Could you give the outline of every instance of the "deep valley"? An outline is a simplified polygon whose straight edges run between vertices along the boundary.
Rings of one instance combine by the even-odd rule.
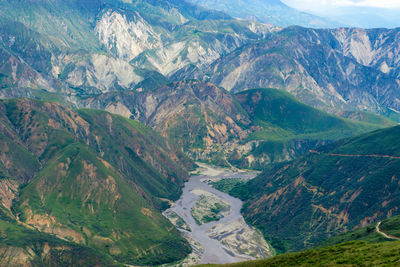
[[[400,28],[363,29],[299,10],[280,0],[0,0],[0,266],[55,266],[191,266],[199,264],[227,264],[233,266],[397,266],[400,262],[400,144]],[[352,0],[345,2],[365,10],[366,1],[356,3]],[[384,8],[368,6],[368,10],[380,10]]]

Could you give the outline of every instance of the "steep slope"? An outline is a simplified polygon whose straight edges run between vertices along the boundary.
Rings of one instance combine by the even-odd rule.
[[[248,199],[245,206],[244,213],[248,221],[260,228],[268,239],[273,241],[274,247],[281,251],[298,250],[319,243],[328,237],[360,227],[367,225],[397,214],[400,201],[398,177],[399,170],[400,150],[397,140],[400,133],[400,127],[397,126],[348,139],[318,149],[301,158],[291,162],[268,167],[261,175],[246,185]]]
[[[226,164],[224,151],[229,152],[232,146],[246,137],[250,131],[246,128],[249,122],[247,115],[233,95],[226,91],[212,84],[194,81],[179,82],[162,86],[155,90],[144,90],[140,92],[123,92],[104,94],[98,97],[87,98],[79,104],[89,108],[106,109],[138,120],[154,129],[162,135],[172,140],[196,159],[206,160],[211,158],[215,163]]]
[[[342,118],[336,117],[324,112],[306,105],[298,101],[291,95],[285,91],[273,89],[254,89],[235,94],[239,102],[248,113],[251,119],[261,126],[267,127],[272,125],[283,130],[280,133],[280,138],[285,137],[289,138],[296,135],[318,135],[322,138],[340,138],[340,136],[355,134],[358,131],[362,131],[362,125],[365,131],[368,127],[365,125],[350,121],[347,121]]]
[[[202,78],[208,79],[212,82],[225,88],[236,92],[250,88],[269,87],[284,89],[295,95],[297,99],[307,104],[332,112],[343,110],[364,110],[388,116],[396,114],[398,118],[400,84],[398,75],[399,63],[396,52],[398,48],[399,29],[389,30],[382,29],[374,30],[350,29],[320,30],[307,29],[298,27],[291,27],[271,35],[264,41],[256,44],[246,45],[223,57],[215,62],[204,73],[190,74],[189,77]]]
[[[0,221],[0,229],[2,236],[0,244],[0,266],[65,266],[115,266],[119,266],[112,259],[112,258],[93,249],[56,238],[53,235],[47,234],[21,226],[15,221],[3,215]]]
[[[95,249],[93,260],[97,257],[104,262],[112,258],[120,263],[139,264],[150,264],[168,262],[182,258],[189,252],[190,248],[173,227],[160,213],[160,209],[167,206],[168,199],[174,200],[178,198],[183,183],[187,177],[186,169],[193,166],[191,162],[173,146],[166,142],[158,135],[139,123],[101,111],[80,110],[76,111],[56,103],[20,99],[0,102],[1,133],[0,138],[2,150],[0,168],[2,175],[1,185],[2,219],[21,226],[13,232],[5,231],[6,235],[22,236],[25,228],[42,232],[36,236],[41,239],[21,244],[15,253],[23,258],[46,260],[47,251],[41,259],[40,247],[46,246],[55,253],[64,245],[69,248],[64,260],[73,262],[78,253]],[[37,256],[22,254],[33,244],[38,244]],[[13,250],[13,245],[2,242],[5,251]],[[53,238],[48,243],[46,235],[41,233],[54,234]],[[11,255],[7,254],[3,260],[11,260]]]
[[[171,139],[182,147],[196,159],[208,160],[218,164],[227,165],[232,164],[243,167],[261,168],[268,163],[289,160],[303,154],[321,143],[330,141],[379,128],[378,124],[367,124],[348,121],[325,113],[300,103],[287,93],[274,89],[260,89],[248,91],[234,95],[210,83],[205,83],[197,81],[185,81],[161,86],[155,90],[142,90],[138,92],[116,92],[88,98],[81,101],[79,105],[90,108],[105,109],[125,116],[134,118],[151,127],[162,135]],[[299,113],[306,121],[299,121]],[[262,107],[272,107],[268,110]]]
[[[29,184],[20,192],[17,205],[13,207],[18,213],[20,220],[43,232],[54,234],[60,238],[98,249],[103,252],[111,254],[118,262],[151,264],[157,262],[162,263],[181,258],[190,249],[184,246],[184,241],[179,239],[178,233],[171,230],[171,226],[160,213],[155,210],[143,197],[140,189],[135,188],[135,184],[125,180],[117,174],[107,162],[103,162],[92,152],[82,145],[72,143],[55,155]]]
[[[251,122],[250,127],[252,131],[245,141],[257,143],[250,151],[245,154],[246,161],[241,160],[239,164],[244,167],[247,165],[263,169],[265,164],[285,161],[297,158],[306,153],[311,149],[321,145],[332,141],[362,133],[381,127],[378,120],[375,124],[359,123],[330,115],[320,110],[311,107],[299,102],[292,96],[285,91],[273,89],[254,89],[235,94],[236,98],[247,113]],[[235,159],[240,152],[236,151],[236,155],[232,155],[232,162],[238,163]]]
[[[323,28],[331,28],[340,26],[338,23],[310,14],[302,12],[290,7],[278,0],[261,0],[251,1],[247,0],[241,1],[242,0],[229,1],[225,0],[221,1],[213,0],[189,0],[189,2],[215,10],[219,10],[231,15],[231,16],[243,19],[255,20],[264,23],[269,23],[281,27],[285,27],[293,25],[297,25],[306,27]]]

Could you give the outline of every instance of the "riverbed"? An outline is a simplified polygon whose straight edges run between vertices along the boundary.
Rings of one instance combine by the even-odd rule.
[[[273,254],[273,249],[264,239],[259,231],[245,223],[243,216],[240,212],[242,207],[242,201],[227,194],[215,189],[208,184],[209,181],[217,181],[221,179],[243,179],[248,180],[253,178],[258,174],[254,172],[234,171],[227,169],[214,167],[201,163],[197,163],[200,167],[185,185],[181,198],[168,210],[163,214],[175,214],[185,221],[185,227],[178,227],[182,234],[189,242],[192,246],[194,252],[180,265],[187,265],[213,263],[217,264],[238,262],[242,261],[268,257]],[[192,215],[192,209],[199,197],[198,192],[207,192],[207,195],[212,194],[230,205],[229,211],[224,213],[220,220],[198,225]]]

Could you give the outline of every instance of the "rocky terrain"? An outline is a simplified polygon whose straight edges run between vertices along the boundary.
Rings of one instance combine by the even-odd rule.
[[[397,52],[399,48],[399,30],[378,29],[374,30],[352,29],[319,30],[296,27],[290,27],[267,37],[264,41],[244,46],[217,60],[204,73],[190,74],[196,78],[208,79],[212,82],[225,88],[236,92],[253,88],[268,87],[284,89],[290,92],[298,99],[307,104],[332,112],[336,112],[340,110],[355,110],[368,111],[398,118],[399,102],[399,61]]]
[[[65,96],[96,94],[115,90],[132,89],[138,84],[152,75],[152,70],[168,77],[182,69],[192,66],[202,69],[224,54],[247,42],[260,39],[273,29],[269,26],[252,22],[234,20],[225,14],[203,9],[184,2],[175,3],[147,1],[137,1],[129,3],[125,1],[75,1],[42,0],[25,3],[18,1],[1,1],[0,6],[0,52],[0,64],[2,87],[1,96],[34,96],[37,90],[43,89],[49,92],[57,92]]]

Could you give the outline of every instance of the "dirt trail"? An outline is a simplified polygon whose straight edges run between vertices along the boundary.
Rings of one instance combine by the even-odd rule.
[[[388,235],[380,230],[380,228],[381,222],[379,222],[376,226],[376,232],[384,237],[388,239],[396,240],[400,240],[400,238],[394,236]]]
[[[365,155],[359,154],[340,154],[328,153],[324,153],[313,150],[311,150],[310,153],[322,155],[331,156],[349,157],[366,157],[383,158],[396,159],[400,159],[400,156],[383,155],[371,154],[363,154]]]

